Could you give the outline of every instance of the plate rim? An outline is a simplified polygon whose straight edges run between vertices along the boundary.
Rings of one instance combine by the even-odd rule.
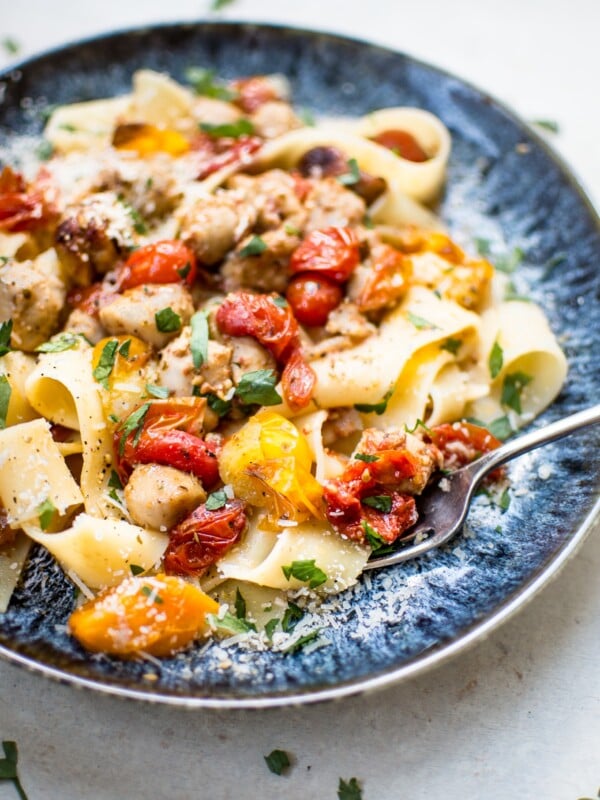
[[[358,677],[333,686],[326,684],[312,689],[261,696],[198,696],[143,690],[85,677],[50,665],[0,643],[0,658],[9,663],[62,684],[125,699],[189,709],[235,710],[240,709],[253,710],[317,704],[364,694],[391,687],[441,666],[486,638],[534,599],[561,571],[578,550],[600,520],[600,495],[574,534],[542,568],[483,619],[475,623],[456,639],[435,645],[431,650],[394,669],[384,669],[368,677]],[[276,34],[290,33],[307,37],[321,36],[342,43],[348,43],[404,58],[411,63],[455,81],[484,97],[502,112],[520,129],[525,128],[529,137],[559,169],[562,177],[582,202],[598,232],[600,228],[599,211],[578,174],[554,148],[525,120],[508,105],[477,85],[444,68],[398,49],[362,38],[336,33],[325,29],[241,20],[221,20],[200,19],[163,22],[116,28],[76,39],[38,51],[27,57],[11,63],[0,71],[0,81],[12,80],[12,74],[26,69],[40,60],[59,56],[77,48],[96,45],[109,39],[126,36],[140,36],[157,31],[209,27],[227,30],[266,30]]]

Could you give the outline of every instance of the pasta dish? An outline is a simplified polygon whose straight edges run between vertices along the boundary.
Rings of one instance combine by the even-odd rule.
[[[387,108],[357,119],[310,120],[293,109],[283,76],[254,76],[224,83],[208,70],[189,69],[187,87],[149,69],[135,73],[130,94],[51,108],[38,160],[23,167],[5,166],[0,177],[0,612],[5,611],[34,542],[51,552],[78,590],[67,628],[85,649],[120,656],[168,656],[202,638],[243,635],[283,651],[309,598],[333,595],[355,584],[371,555],[399,546],[418,518],[417,500],[427,485],[488,451],[551,403],[567,376],[565,358],[539,306],[507,294],[505,277],[469,242],[460,247],[431,209],[443,190],[451,144],[449,132],[438,118],[419,108]]]

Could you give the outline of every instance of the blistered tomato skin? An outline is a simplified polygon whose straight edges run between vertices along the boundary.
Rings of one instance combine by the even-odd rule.
[[[384,147],[394,152],[399,156],[407,160],[418,163],[428,160],[428,156],[416,139],[412,134],[407,131],[396,129],[392,129],[380,133],[373,137],[372,140]]]
[[[291,256],[289,268],[292,274],[308,272],[317,273],[338,283],[343,283],[347,281],[360,261],[359,246],[359,241],[353,229],[345,227],[332,227],[324,229],[312,231],[303,241]]]
[[[193,284],[197,270],[195,254],[179,240],[163,240],[139,248],[132,253],[127,260],[119,276],[118,288],[120,292],[145,284],[185,283],[190,286]]]
[[[471,423],[462,422],[446,423],[433,427],[428,433],[428,437],[441,451],[444,461],[444,468],[452,470],[457,469],[470,463],[484,454],[500,447],[501,442],[485,428]],[[504,474],[504,468],[498,468],[488,475],[491,480],[500,480]]]
[[[337,283],[325,277],[312,275],[308,273],[299,275],[292,279],[287,289],[286,296],[297,320],[304,325],[311,326],[325,326],[329,313],[340,304],[343,298],[343,291]]]
[[[49,190],[48,173],[40,170],[37,181],[28,186],[21,174],[13,171],[10,167],[6,166],[0,173],[0,231],[13,232],[32,231],[48,225],[49,221],[56,217],[56,209],[49,198]]]
[[[183,648],[197,638],[208,633],[206,614],[218,613],[218,604],[195,586],[178,577],[161,574],[154,576],[128,578],[116,587],[108,589],[73,612],[68,622],[69,631],[87,650],[128,657],[143,653],[159,656],[167,656]]]

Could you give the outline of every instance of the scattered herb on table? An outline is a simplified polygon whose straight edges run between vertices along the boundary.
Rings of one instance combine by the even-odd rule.
[[[275,749],[268,756],[264,756],[264,759],[270,771],[279,776],[291,766],[291,764],[288,753],[286,751]]]
[[[340,778],[338,788],[338,800],[362,800],[362,791],[358,783],[357,779],[353,777],[347,782]]]
[[[20,781],[17,768],[18,760],[18,751],[16,742],[12,741],[3,741],[2,744],[5,758],[0,759],[0,780],[12,781],[16,791],[19,796],[20,800],[28,800],[27,796]]]

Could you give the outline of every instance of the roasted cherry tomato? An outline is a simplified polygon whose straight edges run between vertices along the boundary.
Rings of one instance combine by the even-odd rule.
[[[124,123],[118,125],[114,132],[112,143],[116,149],[136,152],[138,156],[143,157],[163,152],[175,157],[182,155],[190,149],[189,141],[177,130],[161,128],[145,123]]]
[[[422,162],[427,161],[429,157],[413,135],[407,131],[396,129],[390,129],[382,132],[373,137],[371,140],[392,151],[397,155],[407,160],[415,162]]]
[[[132,414],[116,428],[114,435],[114,446],[117,470],[122,482],[126,482],[135,464],[154,463],[173,467],[192,474],[199,478],[205,488],[211,488],[219,479],[216,445],[203,440],[200,436],[205,400],[198,398],[175,398],[150,402],[138,425],[131,427]],[[133,414],[139,413],[145,406],[140,406]]]
[[[313,326],[320,326],[324,325],[330,312],[340,304],[343,298],[343,292],[339,285],[334,281],[325,277],[319,276],[309,273],[294,276],[287,289],[286,296],[297,320],[304,325]]]
[[[359,242],[354,231],[350,228],[344,227],[331,227],[326,229],[313,231],[308,235],[291,256],[289,268],[292,274],[304,272],[312,272],[331,279],[339,283],[343,283],[347,281],[359,262]]]
[[[394,248],[386,244],[378,244],[371,255],[371,267],[359,291],[355,301],[360,311],[365,312],[378,310],[394,304],[406,293],[411,265],[411,261]]]
[[[221,169],[234,164],[247,164],[251,162],[253,155],[263,146],[263,139],[253,135],[243,135],[234,139],[226,137],[215,140],[206,135],[200,134],[191,145],[202,157],[200,161],[198,173],[196,176],[197,180],[202,180]]]
[[[277,295],[255,294],[243,290],[228,295],[219,308],[216,315],[216,322],[221,332],[231,336],[251,336],[269,350],[278,362],[285,361],[291,352],[299,346],[299,330],[297,322],[290,307],[279,305],[275,302]]]
[[[175,576],[158,575],[145,577],[130,577],[117,586],[106,590],[73,612],[67,623],[71,633],[87,650],[124,656],[133,656],[141,652],[159,656],[165,656],[175,652],[209,631],[205,614],[218,612],[218,604],[193,584]]]
[[[194,253],[180,241],[174,240],[162,240],[139,248],[132,253],[127,260],[119,276],[118,289],[122,291],[144,284],[162,284],[180,282],[192,285],[195,279],[197,267]]]
[[[165,569],[170,573],[189,575],[202,575],[209,567],[223,556],[239,539],[247,524],[245,505],[241,500],[230,500],[221,508],[214,510],[207,509],[205,504],[200,505],[185,519],[170,531],[169,542],[164,558]]]
[[[94,283],[86,287],[75,287],[68,292],[67,301],[69,305],[82,311],[97,319],[100,309],[109,304],[117,297],[117,293],[104,289],[102,283]]]
[[[49,174],[41,169],[36,182],[28,187],[22,175],[13,171],[7,165],[0,174],[0,230],[11,232],[32,231],[40,227],[46,226],[57,214],[53,204],[49,198],[50,193]]]
[[[237,96],[231,101],[247,113],[252,113],[265,103],[271,101],[281,99],[275,84],[268,77],[258,75],[233,81],[232,88],[237,92]]]
[[[296,348],[288,359],[282,373],[282,387],[284,396],[292,411],[297,411],[307,406],[310,402],[316,381],[316,376],[313,370],[306,360],[301,350]]]
[[[502,443],[490,433],[486,428],[466,422],[446,423],[433,427],[428,434],[428,438],[437,446],[443,455],[444,463],[444,468],[453,470],[468,464],[482,455],[499,447]],[[502,475],[502,470],[495,470],[491,477],[496,479]]]

